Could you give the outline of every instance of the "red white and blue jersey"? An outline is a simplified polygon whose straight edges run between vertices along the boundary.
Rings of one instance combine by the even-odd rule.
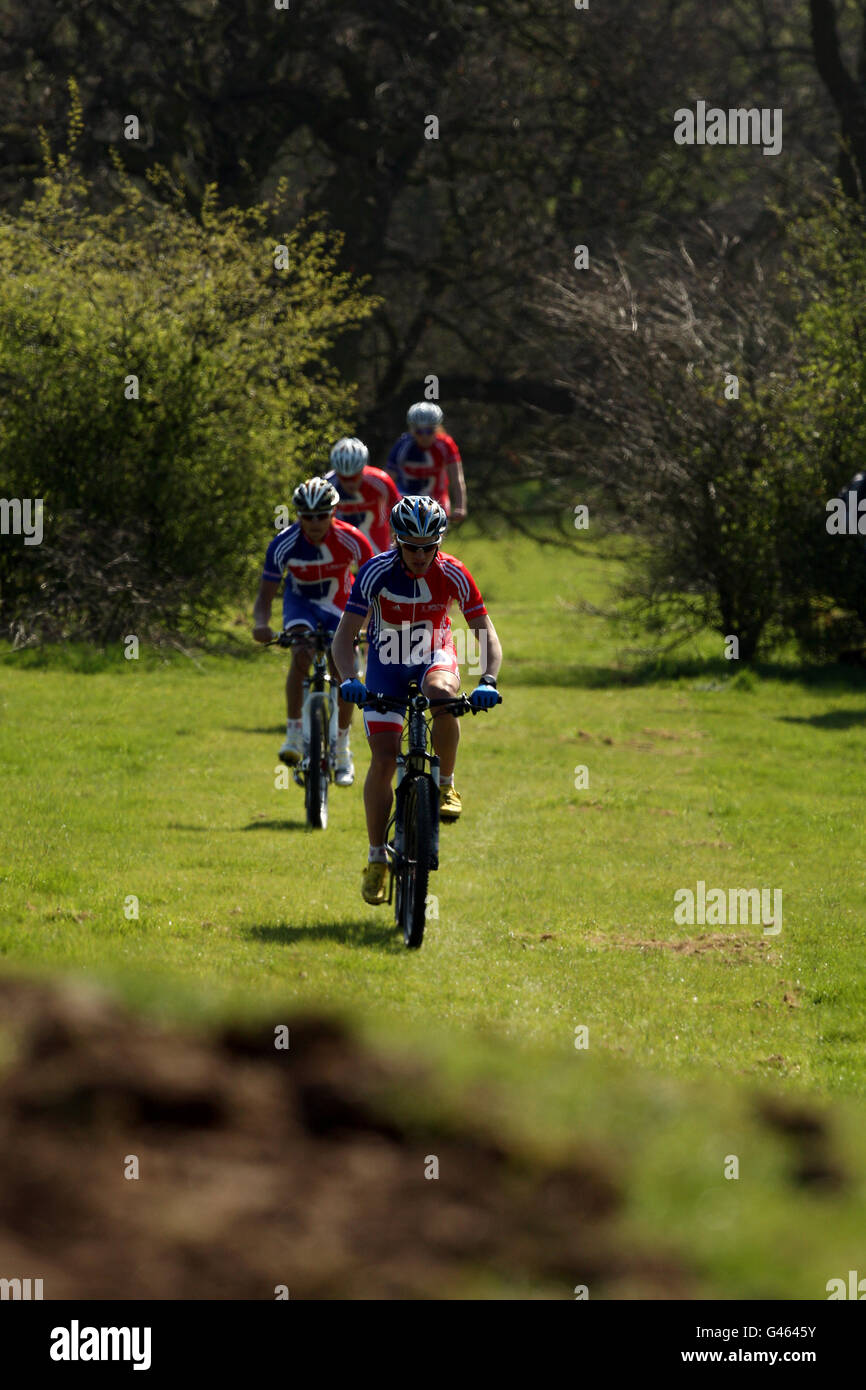
[[[411,433],[403,433],[390,450],[386,466],[402,495],[428,495],[445,507],[446,514],[450,514],[449,485],[448,469],[451,465],[462,462],[457,445],[452,437],[440,430],[434,437],[428,449],[422,449]]]
[[[371,608],[372,615],[367,627],[368,643],[378,651],[390,631],[426,629],[432,651],[452,644],[449,610],[455,599],[467,621],[486,614],[486,608],[475,580],[460,560],[439,551],[426,573],[421,576],[410,575],[403,564],[398,550],[394,547],[361,566],[344,610],[364,617]]]
[[[390,511],[400,499],[400,494],[392,478],[381,469],[366,464],[359,479],[350,484],[334,470],[326,474],[326,480],[334,486],[340,495],[340,501],[336,509],[337,516],[362,531],[371,543],[375,554],[385,550],[390,546]]]
[[[367,537],[355,527],[335,517],[323,541],[314,546],[304,535],[300,523],[296,522],[279,532],[268,546],[262,578],[267,581],[278,582],[285,575],[287,593],[320,604],[325,604],[343,610],[352,586],[351,565],[362,566],[374,556],[373,549]]]

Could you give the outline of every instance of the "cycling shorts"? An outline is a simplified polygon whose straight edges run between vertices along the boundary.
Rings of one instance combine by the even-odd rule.
[[[382,663],[374,647],[369,650],[364,683],[372,694],[383,694],[395,699],[406,699],[410,680],[415,679],[421,687],[425,676],[432,671],[442,670],[450,672],[459,678],[459,667],[453,641],[431,652],[430,660],[412,665],[396,663]],[[380,712],[366,709],[363,714],[366,734],[402,729],[403,715],[396,711]]]
[[[283,597],[283,625],[286,629],[296,626],[305,626],[314,632],[319,622],[332,636],[343,614],[336,606],[329,604],[321,604],[302,598],[287,590]]]

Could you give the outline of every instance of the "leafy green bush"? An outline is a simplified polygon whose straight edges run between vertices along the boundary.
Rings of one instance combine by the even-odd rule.
[[[4,536],[0,565],[0,619],[15,635],[89,635],[106,641],[130,632],[199,625],[246,582],[273,530],[275,507],[288,501],[295,481],[326,466],[328,442],[351,427],[355,390],[339,380],[329,356],[342,332],[358,326],[373,309],[357,281],[335,269],[340,242],[315,223],[276,237],[271,234],[285,190],[252,210],[219,209],[214,187],[194,212],[163,170],[152,172],[159,199],[117,171],[107,209],[72,160],[80,116],[73,100],[69,152],[47,162],[33,197],[15,214],[0,214],[0,497],[44,498],[43,544],[25,546],[20,537]]]
[[[787,269],[783,278],[796,308],[791,370],[773,388],[778,403],[770,443],[773,454],[784,460],[797,505],[790,506],[778,538],[783,623],[796,634],[803,651],[825,660],[866,644],[866,536],[828,534],[827,502],[841,493],[866,461],[866,220],[863,208],[838,192],[809,217],[791,227]]]

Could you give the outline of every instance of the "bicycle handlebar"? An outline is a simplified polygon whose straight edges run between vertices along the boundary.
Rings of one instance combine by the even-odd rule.
[[[420,698],[424,701],[424,707],[452,707],[451,711],[457,718],[466,713],[476,714],[482,711],[472,705],[470,699],[464,694],[454,697],[428,697],[419,691]],[[359,707],[363,709],[372,709],[379,713],[394,712],[405,714],[410,697],[401,700],[394,697],[370,692]],[[499,694],[496,703],[502,703],[502,698]]]
[[[304,629],[295,633],[284,630],[262,645],[267,646],[278,646],[282,648],[290,648],[297,645],[309,645],[314,642],[317,646],[321,641],[321,649],[325,650],[330,647],[333,634],[327,633],[322,629],[315,631],[311,629]],[[366,632],[360,632],[353,640],[353,646],[357,648],[366,640]]]

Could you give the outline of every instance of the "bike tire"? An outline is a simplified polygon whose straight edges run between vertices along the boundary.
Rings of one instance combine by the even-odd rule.
[[[402,869],[402,883],[401,902],[404,942],[407,948],[417,949],[421,946],[424,934],[433,830],[432,818],[433,810],[432,793],[436,790],[428,777],[420,776],[412,779],[406,796],[404,842],[405,848]]]
[[[323,701],[319,700],[311,712],[308,766],[305,779],[305,805],[308,826],[313,829],[323,829],[327,827],[328,773],[327,764],[328,732],[325,726]]]

